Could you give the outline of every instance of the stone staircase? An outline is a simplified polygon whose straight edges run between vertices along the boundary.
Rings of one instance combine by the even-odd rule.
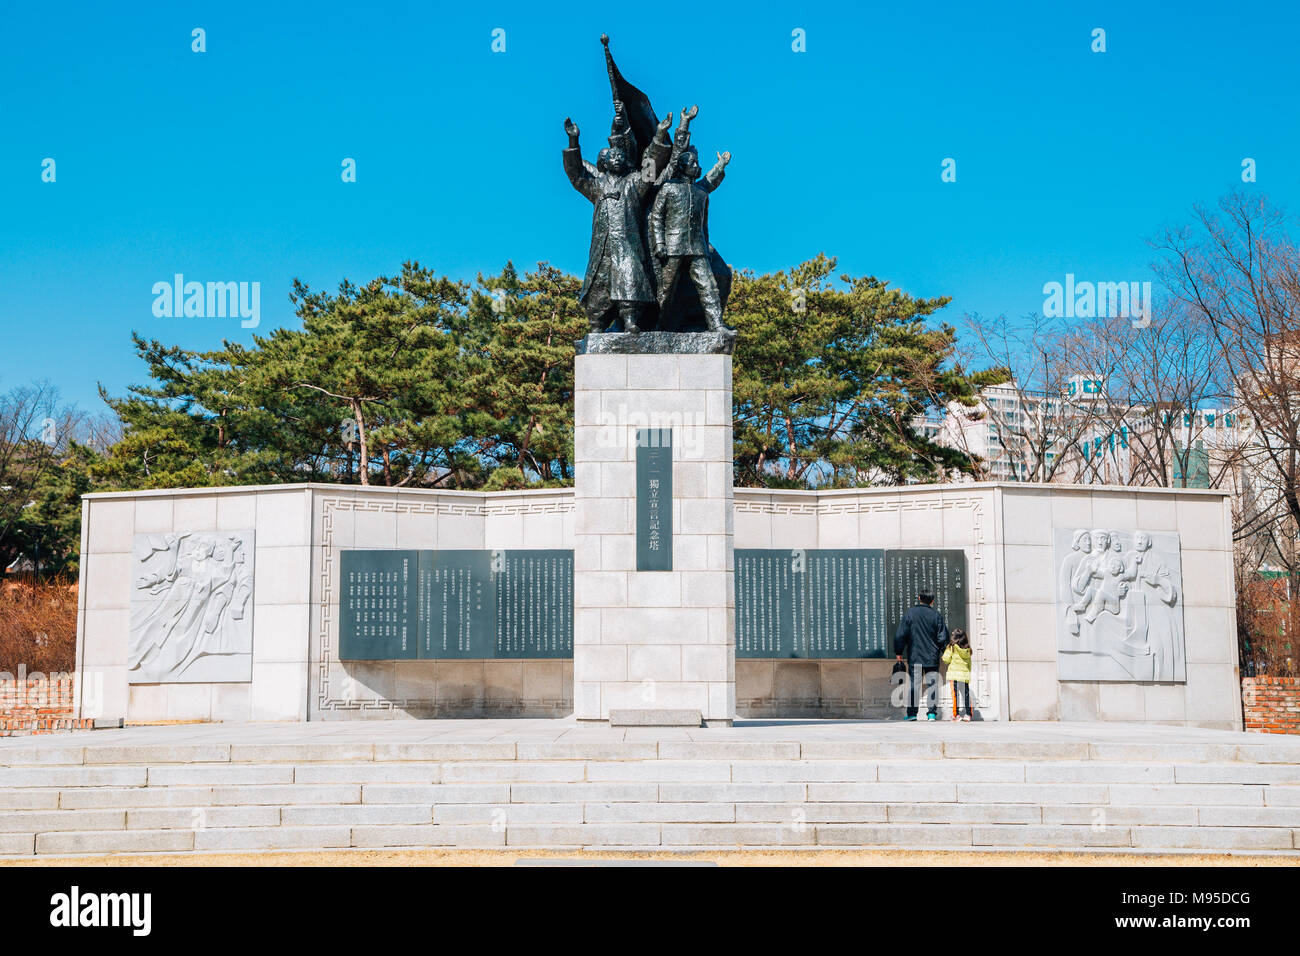
[[[580,732],[569,738],[387,740],[354,729],[341,737],[277,742],[272,733],[179,734],[163,743],[156,727],[148,743],[127,729],[36,742],[15,740],[0,749],[0,856],[401,847],[704,849],[828,847],[1077,849],[1300,853],[1300,741],[1229,733],[1192,740],[1092,740],[1042,734],[1040,739],[983,739],[967,725],[965,738],[913,732],[907,740],[785,734],[791,739],[747,739],[739,729],[669,735]]]

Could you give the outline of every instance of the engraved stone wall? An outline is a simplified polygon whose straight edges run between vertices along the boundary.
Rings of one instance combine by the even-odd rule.
[[[545,659],[558,652],[551,644],[572,639],[532,605],[539,575],[555,575],[554,562],[572,560],[562,553],[572,548],[573,498],[568,490],[526,493],[357,492],[318,493],[315,500],[310,713],[313,719],[391,718],[395,717],[566,716],[573,710],[571,659]],[[426,575],[427,628],[408,631],[410,659],[344,660],[340,655],[343,552],[407,554]],[[475,601],[477,620],[464,613],[432,614],[436,586],[458,587],[454,568],[495,556],[501,564],[488,597]],[[495,606],[488,630],[480,607],[485,599]],[[410,622],[420,620],[413,602],[420,589],[411,586]],[[376,658],[395,653],[387,647],[371,652]],[[441,555],[445,581],[437,576],[437,555]],[[482,657],[469,656],[475,646],[489,651]],[[448,642],[448,657],[437,656],[444,639]],[[454,612],[462,602],[453,599],[448,605]],[[420,652],[419,640],[430,645]]]

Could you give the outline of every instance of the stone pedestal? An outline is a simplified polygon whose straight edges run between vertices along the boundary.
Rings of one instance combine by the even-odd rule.
[[[610,711],[637,711],[649,723],[657,710],[679,722],[682,711],[698,711],[705,724],[729,725],[735,712],[731,356],[727,354],[631,354],[580,350],[576,360],[575,421],[575,574],[574,707],[578,720],[609,721]],[[637,432],[648,428],[672,430],[671,501],[662,504],[672,517],[671,570],[638,570],[637,509]]]

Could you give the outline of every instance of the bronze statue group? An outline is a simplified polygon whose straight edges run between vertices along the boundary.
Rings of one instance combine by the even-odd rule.
[[[687,332],[705,330],[733,338],[735,333],[723,324],[722,315],[730,285],[730,270],[710,244],[708,232],[709,196],[723,180],[731,153],[722,151],[708,173],[702,176],[697,149],[691,143],[690,124],[699,111],[695,106],[682,110],[671,143],[667,137],[673,114],[657,122],[646,96],[622,79],[609,53],[608,38],[603,37],[614,97],[614,115],[607,147],[600,149],[594,165],[581,158],[578,127],[569,117],[564,120],[569,145],[563,152],[563,167],[572,185],[594,205],[588,263],[579,297],[593,333],[605,332],[614,322],[623,333],[636,334],[644,330]],[[622,97],[634,98],[630,107]]]

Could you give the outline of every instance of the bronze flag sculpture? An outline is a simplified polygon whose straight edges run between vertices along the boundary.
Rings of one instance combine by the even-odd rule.
[[[718,153],[718,163],[702,178],[689,126],[699,110],[693,106],[682,111],[671,145],[666,136],[673,114],[659,121],[645,93],[624,79],[613,60],[607,36],[601,36],[615,112],[607,147],[600,150],[594,165],[581,158],[578,125],[565,118],[568,146],[563,152],[563,166],[572,185],[592,202],[594,208],[588,262],[580,295],[592,334],[604,333],[612,324],[623,333],[710,333],[708,342],[691,343],[687,350],[730,351],[736,335],[721,320],[731,285],[731,270],[708,240],[708,196],[721,183],[730,153]],[[656,334],[643,338],[638,348],[669,341]],[[673,338],[673,350],[681,350],[689,343]]]

